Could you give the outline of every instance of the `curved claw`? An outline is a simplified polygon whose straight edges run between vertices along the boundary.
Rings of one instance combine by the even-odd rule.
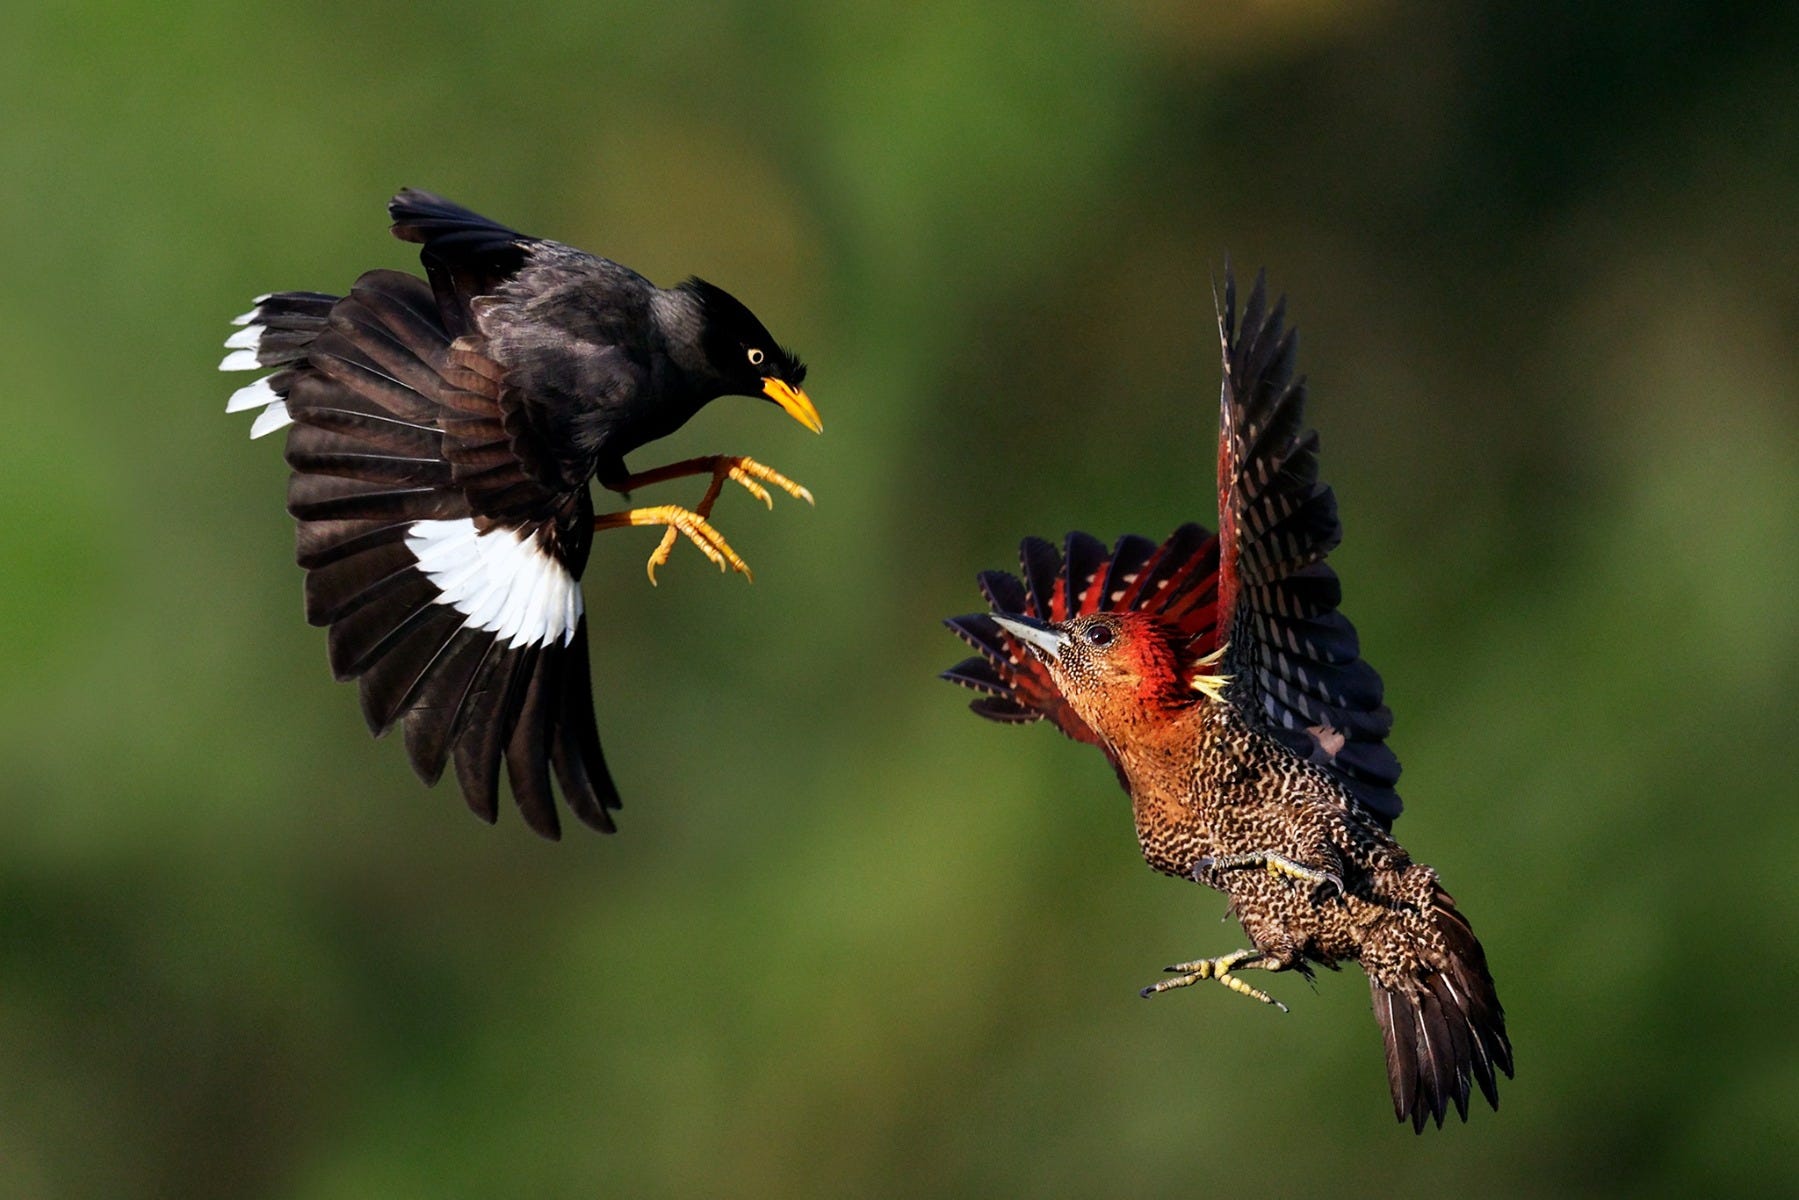
[[[1342,877],[1333,871],[1324,870],[1318,873],[1323,877],[1314,884],[1313,901],[1318,904],[1330,898],[1330,894],[1333,890],[1340,901],[1348,896]]]
[[[728,478],[745,488],[753,497],[762,501],[768,509],[772,511],[773,505],[771,494],[751,477],[736,468],[732,468],[728,473]]]
[[[1264,868],[1271,876],[1306,883],[1312,885],[1312,901],[1317,903],[1329,898],[1329,892],[1333,890],[1339,898],[1347,898],[1347,891],[1342,878],[1339,874],[1326,868],[1309,867],[1283,855],[1266,851],[1215,856],[1207,855],[1196,860],[1187,875],[1196,882],[1208,883],[1208,876],[1229,870]]]
[[[759,484],[767,483],[810,505],[815,506],[814,498],[808,489],[778,471],[747,456],[730,456],[720,460],[726,467],[726,477],[742,486],[772,509],[772,496]]]
[[[1188,986],[1207,979],[1215,980],[1234,991],[1274,1007],[1285,1013],[1290,1011],[1286,1005],[1237,977],[1233,972],[1239,969],[1262,969],[1276,972],[1283,967],[1258,951],[1245,949],[1218,957],[1168,966],[1163,970],[1178,977],[1160,981],[1140,990],[1139,995],[1145,999],[1162,992]]]
[[[684,535],[722,572],[729,568],[753,580],[753,575],[745,562],[701,514],[673,505],[663,505],[597,516],[594,520],[595,530],[629,526],[666,526],[666,532],[645,566],[652,586],[656,584],[656,569],[669,559],[677,532]]]
[[[769,485],[811,505],[815,502],[809,490],[776,470],[746,456],[719,455],[690,459],[634,475],[607,486],[622,491],[698,474],[711,474],[710,484],[698,505],[692,511],[672,504],[625,511],[594,518],[595,530],[628,525],[666,525],[665,533],[645,564],[651,584],[656,585],[656,570],[670,559],[677,534],[684,535],[723,572],[729,567],[753,582],[752,571],[707,521],[726,481],[735,482],[770,509],[774,508]]]

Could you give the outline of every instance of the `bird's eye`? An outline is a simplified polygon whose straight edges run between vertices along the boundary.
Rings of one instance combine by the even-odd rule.
[[[1105,647],[1112,642],[1114,635],[1112,630],[1104,625],[1092,625],[1085,632],[1085,640],[1094,647]]]
[[[764,362],[765,356],[764,352],[758,348],[749,348],[747,352],[748,361],[754,366],[759,366]]]

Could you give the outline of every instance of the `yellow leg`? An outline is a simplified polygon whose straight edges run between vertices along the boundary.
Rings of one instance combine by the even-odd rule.
[[[1143,989],[1140,993],[1144,998],[1166,991],[1188,986],[1207,979],[1214,979],[1232,990],[1278,1008],[1284,1013],[1288,1011],[1287,1006],[1235,976],[1232,972],[1238,969],[1261,969],[1273,971],[1281,969],[1278,963],[1256,950],[1244,949],[1222,956],[1169,966],[1164,970],[1178,977],[1164,980]]]
[[[674,479],[710,473],[716,481],[726,479],[737,482],[772,509],[772,497],[759,483],[769,483],[797,499],[813,505],[814,501],[809,490],[772,468],[746,456],[710,455],[685,460],[633,475],[616,486],[615,490],[625,491]]]
[[[709,517],[726,481],[737,483],[772,510],[772,495],[762,484],[767,483],[810,505],[815,501],[808,489],[770,467],[746,456],[711,455],[685,460],[631,476],[616,486],[616,490],[625,491],[674,479],[709,473],[712,477],[704,497],[691,513],[710,532],[703,518]],[[647,570],[653,585],[657,568],[668,561],[678,532],[688,532],[678,524],[668,523],[668,529],[647,562]],[[752,573],[713,530],[712,535],[733,567],[753,580]],[[724,569],[724,562],[708,553],[710,557]],[[645,521],[619,524],[661,523]]]
[[[596,531],[612,528],[646,526],[664,526],[668,530],[657,554],[652,555],[647,566],[650,583],[656,584],[655,569],[668,558],[665,547],[671,547],[676,533],[686,535],[702,553],[723,571],[728,567],[753,579],[750,568],[701,514],[672,504],[627,510],[596,516],[593,523]]]
[[[1206,874],[1228,870],[1262,868],[1275,878],[1287,878],[1311,884],[1316,889],[1329,886],[1340,896],[1346,895],[1341,877],[1334,872],[1309,868],[1287,857],[1270,852],[1253,852],[1214,857],[1210,856],[1200,859],[1193,868],[1192,877],[1202,883]]]

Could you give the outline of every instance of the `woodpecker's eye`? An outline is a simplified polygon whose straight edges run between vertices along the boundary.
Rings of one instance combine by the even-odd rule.
[[[1086,630],[1084,635],[1086,642],[1095,647],[1105,647],[1113,641],[1114,633],[1110,628],[1104,625],[1093,625]]]
[[[748,348],[747,355],[749,363],[754,366],[759,366],[764,362],[765,356],[764,352],[758,348]]]

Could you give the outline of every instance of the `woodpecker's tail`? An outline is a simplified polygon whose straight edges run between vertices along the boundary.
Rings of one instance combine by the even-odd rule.
[[[1477,1083],[1493,1109],[1498,1107],[1497,1074],[1513,1077],[1513,1058],[1502,1009],[1479,942],[1449,895],[1438,887],[1432,910],[1448,961],[1442,969],[1421,971],[1390,987],[1371,977],[1373,1007],[1384,1034],[1388,1072],[1396,1115],[1402,1123],[1409,1119],[1419,1133],[1431,1117],[1440,1128],[1451,1100],[1465,1122],[1472,1083]]]

